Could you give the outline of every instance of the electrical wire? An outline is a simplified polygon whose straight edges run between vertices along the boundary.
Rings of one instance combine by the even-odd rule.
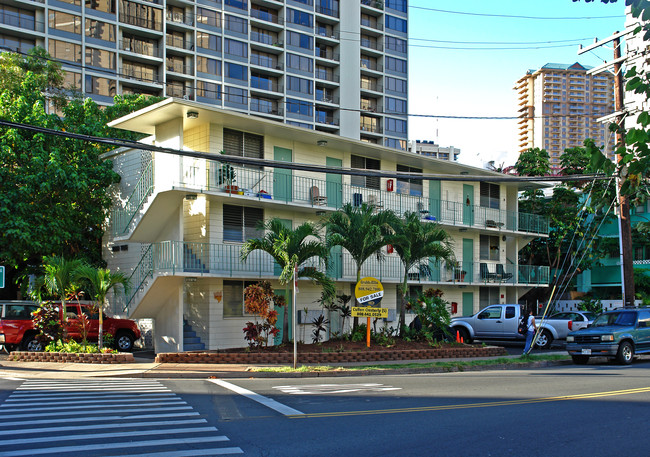
[[[493,17],[513,19],[544,20],[584,20],[607,19],[614,19],[612,18],[620,19],[625,17],[625,15],[603,16],[593,16],[571,17],[548,17],[536,16],[514,15],[483,13],[468,12],[447,10],[409,5],[409,8],[448,14],[466,15],[484,17]]]

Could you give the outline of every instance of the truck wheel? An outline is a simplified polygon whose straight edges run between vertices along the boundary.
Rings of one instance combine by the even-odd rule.
[[[129,332],[120,332],[116,335],[115,344],[115,349],[121,352],[131,352],[133,348],[134,338]]]
[[[583,355],[571,355],[574,364],[579,365],[585,365],[587,364],[589,360],[589,356]]]
[[[542,330],[537,339],[535,345],[540,349],[550,349],[553,339],[552,334],[547,330]]]
[[[23,350],[31,352],[40,352],[44,350],[42,342],[38,339],[36,334],[32,334],[25,336],[21,345]]]
[[[454,338],[457,331],[459,340],[461,340],[465,343],[471,343],[472,341],[468,331],[464,328],[460,327],[453,328],[454,332]]]
[[[625,341],[620,344],[616,357],[618,362],[623,365],[627,365],[631,364],[634,356],[634,348],[630,342]]]

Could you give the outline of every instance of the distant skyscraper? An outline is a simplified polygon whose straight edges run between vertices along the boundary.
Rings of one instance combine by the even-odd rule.
[[[408,130],[407,107],[407,38],[408,0],[181,0],[44,0],[38,1],[6,0],[0,7],[0,47],[25,52],[38,45],[47,49],[52,56],[63,63],[68,82],[101,104],[110,104],[115,94],[140,93],[175,97],[207,103],[312,129],[405,150]]]
[[[582,147],[585,139],[593,139],[598,146],[602,146],[605,154],[612,158],[615,148],[615,137],[609,132],[608,125],[595,120],[614,112],[613,74],[607,72],[594,75],[586,75],[589,68],[576,63],[570,65],[549,63],[536,70],[530,70],[518,80],[514,88],[518,95],[520,120],[519,125],[519,152],[535,147],[546,150],[549,154],[552,168],[559,169],[559,159],[566,148]]]

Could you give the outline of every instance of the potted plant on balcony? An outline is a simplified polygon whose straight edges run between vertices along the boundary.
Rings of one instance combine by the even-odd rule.
[[[453,271],[453,280],[456,281],[464,281],[465,275],[466,275],[466,271],[461,269],[460,264],[458,261],[449,261],[451,262],[447,262],[447,269],[451,271]]]
[[[239,189],[237,185],[233,185],[236,179],[236,174],[234,168],[230,164],[224,163],[226,164],[222,164],[218,170],[218,185],[224,185],[224,191],[231,193],[237,193]]]

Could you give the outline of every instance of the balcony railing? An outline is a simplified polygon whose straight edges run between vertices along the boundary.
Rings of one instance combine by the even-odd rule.
[[[155,274],[168,275],[209,275],[218,277],[271,279],[279,277],[281,270],[270,255],[262,251],[253,251],[245,262],[240,261],[242,244],[217,244],[175,241],[165,241],[149,245],[131,276],[131,283],[135,286],[133,294],[128,299],[129,306],[133,305],[135,296]],[[410,270],[408,274],[409,283],[473,285],[549,285],[549,266],[537,266],[502,264],[499,271],[496,263],[489,264],[477,262],[452,264],[431,259],[429,272],[425,275],[416,269]],[[361,272],[362,277],[372,276],[386,283],[402,283],[404,276],[404,266],[397,256],[388,255],[381,262],[372,260],[364,263]],[[339,254],[331,253],[327,275],[331,278],[342,281],[356,282],[356,265],[350,254],[343,250]],[[325,272],[322,262],[316,258],[312,258],[306,264]]]
[[[120,50],[139,54],[152,57],[161,57],[161,49],[156,45],[152,43],[145,42],[134,40],[120,40]]]
[[[270,170],[262,170],[233,166],[236,180],[231,183],[225,183],[222,176],[223,163],[214,160],[194,159],[190,162],[181,161],[179,172],[174,180],[164,180],[166,186],[173,188],[195,189],[199,192],[212,192],[233,198],[265,200],[334,211],[349,203],[357,205],[365,202],[379,209],[389,209],[400,215],[407,211],[418,212],[424,220],[436,221],[441,224],[459,227],[469,227],[499,231],[522,232],[536,234],[549,234],[548,218],[542,216],[506,210],[466,204],[461,202],[430,199],[426,197],[386,191],[348,184],[334,183],[314,177],[281,174]],[[128,232],[137,213],[154,191],[155,178],[153,164],[147,169],[124,208],[114,211],[112,221],[115,234],[122,235]],[[326,198],[314,198],[314,189],[318,189],[318,195]]]
[[[166,19],[168,22],[190,26],[194,25],[194,17],[192,14],[176,12],[168,11],[166,13]]]
[[[35,20],[35,18],[27,16],[23,14],[19,14],[3,10],[0,10],[0,23],[6,25],[28,30],[40,32],[44,32],[45,27],[44,22]]]
[[[283,19],[276,15],[269,13],[269,12],[256,9],[250,9],[250,17],[261,20],[269,22],[276,24],[283,24]]]

